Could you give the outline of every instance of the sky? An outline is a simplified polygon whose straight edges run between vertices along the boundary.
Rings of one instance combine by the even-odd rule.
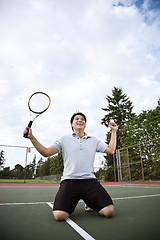
[[[0,121],[0,145],[32,146],[28,139],[23,138],[23,131],[30,119],[27,103],[30,95],[37,91],[46,92],[51,98],[51,107],[32,124],[33,133],[41,143],[47,147],[53,144],[55,140],[66,134],[71,134],[70,119],[74,112],[81,111],[87,116],[87,123],[86,132],[105,142],[106,133],[110,130],[101,124],[101,120],[106,113],[101,109],[107,106],[106,96],[112,94],[113,87],[122,88],[123,92],[127,94],[134,106],[133,111],[138,114],[145,110],[154,109],[160,96],[160,0],[125,0],[119,1],[113,0],[0,0],[0,104],[1,108]],[[0,146],[0,151],[5,150],[5,167],[13,167],[18,163],[24,166],[25,156],[25,149],[11,149]],[[96,157],[97,164],[104,158],[101,154]],[[33,158],[34,150],[28,156],[28,162]]]

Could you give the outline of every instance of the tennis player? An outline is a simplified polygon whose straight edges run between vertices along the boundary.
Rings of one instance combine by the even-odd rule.
[[[96,178],[94,174],[94,160],[96,152],[100,152],[110,154],[114,154],[116,147],[116,136],[117,126],[114,122],[110,122],[109,126],[111,129],[111,137],[110,141],[108,145],[102,142],[95,137],[89,135],[84,131],[86,126],[86,117],[83,113],[79,112],[72,115],[70,122],[74,134],[64,136],[59,139],[53,143],[53,145],[47,148],[42,145],[34,136],[31,129],[28,126],[24,131],[25,134],[28,128],[29,130],[28,137],[36,149],[41,154],[45,157],[49,157],[62,151],[64,164],[64,168],[59,190],[56,195],[53,207],[53,215],[56,220],[65,220],[73,212],[79,201],[81,198],[87,205],[87,207],[92,209],[98,212],[102,215],[106,217],[112,217],[114,214],[114,206],[111,198],[107,191],[103,187]]]

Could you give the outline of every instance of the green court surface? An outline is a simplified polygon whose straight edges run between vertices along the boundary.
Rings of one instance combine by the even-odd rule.
[[[1,240],[17,240],[21,239],[25,240],[29,239],[40,240],[47,240],[54,239],[61,240],[72,239],[77,240],[81,239],[114,240],[130,240],[134,239],[156,240],[160,239],[160,185],[141,185],[128,184],[124,185],[116,185],[104,186],[107,190],[113,199],[115,208],[115,217],[108,219],[95,212],[85,212],[84,207],[84,202],[80,201],[74,213],[69,217],[68,221],[57,222],[53,219],[51,207],[51,204],[58,189],[58,187],[49,186],[45,187],[38,186],[26,187],[0,186],[0,236]],[[75,228],[68,223],[76,224]],[[80,233],[77,232],[80,226]]]

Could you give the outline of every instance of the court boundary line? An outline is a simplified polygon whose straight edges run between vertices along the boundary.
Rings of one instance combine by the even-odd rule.
[[[72,220],[69,218],[68,217],[65,221],[84,239],[87,240],[96,240],[84,230]],[[0,206],[8,206],[25,205],[47,205],[51,208],[53,208],[53,203],[51,202],[30,202],[26,203],[0,203]],[[123,200],[134,199],[154,197],[160,197],[160,194],[153,194],[151,195],[147,195],[135,196],[125,197],[113,198],[112,197],[113,201],[118,200]],[[83,202],[83,200],[78,201],[81,202]]]
[[[46,202],[23,202],[25,203],[20,202],[22,203],[18,202],[16,203],[0,203],[0,206],[7,206],[16,205],[14,206],[19,205],[39,205],[43,204],[44,205],[48,203]]]
[[[78,225],[73,221],[69,218],[65,219],[66,222],[80,235],[82,236],[80,237],[82,237],[86,240],[96,240],[94,238],[85,231]],[[53,205],[52,204],[48,202],[49,203],[47,203],[49,207],[53,208]]]
[[[160,197],[160,194],[154,194],[152,195],[147,195],[133,196],[126,197],[116,198],[111,198],[114,200],[119,200],[132,199],[144,198],[155,197]]]
[[[115,198],[111,198],[114,200],[119,200],[134,199],[143,198],[156,197],[160,197],[160,194],[153,194],[151,195],[144,195],[134,196],[130,196]],[[52,202],[31,202],[25,203],[27,202],[22,203],[18,202],[20,203],[16,202],[18,203],[0,203],[0,206],[4,206],[17,205],[35,205],[46,204],[50,204],[48,203],[52,204]],[[85,202],[82,200],[78,201],[81,202]]]
[[[125,187],[132,188],[141,188],[139,189],[143,188],[156,189],[158,189],[156,188],[160,189],[160,186],[158,185],[152,185],[148,186],[144,185],[137,185],[139,184],[135,185],[131,185],[127,184],[125,185],[104,185],[104,187],[118,187],[127,188]]]

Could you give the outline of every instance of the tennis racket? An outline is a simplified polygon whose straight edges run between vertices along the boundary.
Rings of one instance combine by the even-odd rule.
[[[30,121],[28,125],[28,128],[31,128],[33,122],[37,117],[43,113],[49,108],[51,101],[50,97],[45,93],[43,92],[37,92],[33,93],[30,97],[28,101],[28,107],[30,112]],[[23,135],[26,139],[28,137],[29,129],[27,129],[27,132]],[[32,118],[32,113],[36,114],[36,115],[33,119],[34,120],[31,120]]]

